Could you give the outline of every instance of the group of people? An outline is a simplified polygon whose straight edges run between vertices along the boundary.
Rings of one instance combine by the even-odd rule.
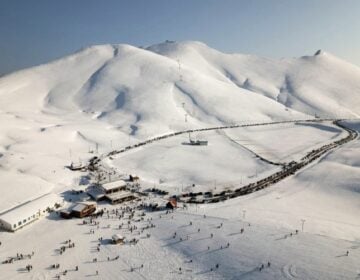
[[[1,263],[6,264],[11,263],[15,262],[14,261],[26,259],[27,257],[27,259],[31,259],[31,258],[34,254],[34,252],[30,253],[32,254],[27,254],[17,253],[16,257],[11,257]]]
[[[28,264],[26,267],[26,269],[29,273],[33,268],[32,265]]]
[[[69,243],[68,246],[61,246],[59,250],[59,254],[61,255],[65,252],[67,248],[73,248],[75,247],[75,243]]]
[[[262,271],[265,267],[264,263],[263,265],[262,263],[259,268],[259,271]],[[270,267],[271,265],[270,261],[267,262],[267,267]]]

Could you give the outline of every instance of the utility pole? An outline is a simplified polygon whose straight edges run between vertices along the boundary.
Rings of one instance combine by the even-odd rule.
[[[304,224],[306,220],[305,219],[301,219],[302,227],[302,233],[304,230]]]
[[[179,71],[179,80],[182,81],[181,68],[180,60],[178,59],[177,59]]]

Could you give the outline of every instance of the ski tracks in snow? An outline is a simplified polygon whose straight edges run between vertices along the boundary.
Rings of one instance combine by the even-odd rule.
[[[282,269],[282,273],[286,279],[290,279],[288,280],[295,279],[299,279],[298,274],[297,276],[296,266],[292,264],[286,264]]]

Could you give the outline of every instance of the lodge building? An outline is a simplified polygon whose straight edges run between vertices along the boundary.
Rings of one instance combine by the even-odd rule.
[[[13,232],[33,222],[46,215],[50,211],[55,209],[62,204],[63,200],[58,195],[50,193],[33,200],[24,203],[9,210],[5,212],[0,215],[0,228],[9,231]]]

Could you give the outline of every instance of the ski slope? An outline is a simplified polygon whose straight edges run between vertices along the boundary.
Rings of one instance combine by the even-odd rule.
[[[316,116],[335,118],[358,118],[360,110],[360,69],[323,50],[311,56],[275,60],[251,55],[222,53],[200,42],[186,41],[182,42],[166,42],[142,48],[123,44],[91,46],[68,56],[46,64],[16,72],[0,78],[0,183],[3,194],[0,198],[0,213],[20,204],[49,192],[62,194],[69,189],[82,189],[82,173],[69,171],[65,166],[86,161],[91,157],[108,153],[153,137],[176,131],[226,125],[312,118]],[[354,279],[360,275],[358,269],[360,230],[359,217],[359,140],[331,152],[295,175],[267,189],[222,203],[191,208],[160,219],[157,213],[149,213],[157,227],[151,231],[151,238],[142,238],[136,246],[115,247],[107,245],[98,253],[94,252],[99,236],[109,237],[118,231],[119,220],[103,218],[95,236],[89,234],[90,227],[80,225],[78,220],[63,221],[51,216],[15,233],[0,232],[0,261],[21,252],[36,252],[30,263],[35,267],[30,273],[24,272],[26,260],[0,266],[0,279],[50,279],[58,273],[47,267],[54,263],[61,263],[61,269],[72,269],[77,263],[81,269],[77,272],[69,272],[65,279],[99,278],[104,279],[212,279]],[[191,136],[209,140],[209,147],[195,147],[185,144],[189,137],[184,134],[118,155],[104,161],[105,166],[116,169],[122,174],[136,174],[141,177],[143,189],[154,186],[176,193],[183,191],[205,191],[235,187],[255,180],[282,168],[263,162],[256,154],[275,162],[289,162],[300,158],[313,149],[343,137],[343,132],[329,123],[314,124],[298,123],[205,132]],[[75,240],[77,247],[60,256],[54,250],[70,238]],[[305,232],[285,240],[285,235],[301,229],[301,220],[305,220]],[[175,231],[183,237],[190,236],[187,241],[171,240],[171,234]],[[106,260],[119,254],[122,258],[115,264]],[[359,121],[352,120],[346,124],[359,130]],[[259,264],[269,262],[271,266],[259,272]],[[101,260],[94,265],[91,261],[95,255]],[[129,271],[143,263],[143,270]],[[228,249],[219,249],[228,242],[232,243]],[[241,227],[246,227],[244,235],[238,234]],[[220,264],[219,269],[211,271],[216,263]],[[212,232],[216,235],[212,240],[207,236]],[[222,221],[224,228],[216,228]],[[195,226],[187,226],[191,220]],[[124,235],[133,236],[125,230]],[[348,249],[351,254],[343,256]]]

